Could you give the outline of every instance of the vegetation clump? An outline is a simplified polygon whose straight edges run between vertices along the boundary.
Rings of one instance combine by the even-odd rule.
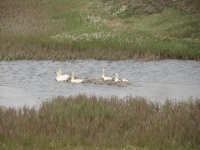
[[[108,2],[114,1],[115,3],[119,3],[125,5],[127,5],[131,10],[132,8],[132,13],[137,14],[147,14],[160,13],[166,9],[167,7],[171,7],[175,8],[180,11],[183,11],[188,13],[192,13],[199,14],[200,12],[199,8],[200,6],[200,1],[196,0],[147,0],[149,1],[143,0],[102,0],[102,1],[107,3]]]
[[[51,100],[44,101],[38,108],[34,107],[30,108],[25,106],[21,108],[8,108],[0,107],[0,149],[85,149],[175,149],[199,149],[200,141],[200,99],[190,99],[187,101],[174,102],[167,100],[162,104],[145,100],[144,98],[138,97],[128,97],[121,99],[114,97],[109,98],[92,96],[80,95],[75,96],[63,97],[56,97]]]

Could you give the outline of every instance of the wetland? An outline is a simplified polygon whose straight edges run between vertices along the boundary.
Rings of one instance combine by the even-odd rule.
[[[39,1],[31,0],[22,0],[18,1],[8,0],[0,0],[0,135],[0,149],[68,149],[81,149],[140,150],[169,149],[198,150],[200,145],[200,91],[200,62],[200,2],[196,0],[153,0],[149,1],[143,0],[84,0],[80,1],[70,0],[43,0]],[[105,68],[105,76],[111,76],[116,72],[121,78],[131,79],[131,84],[125,87],[114,85],[86,83],[82,84],[73,84],[69,82],[57,82],[55,71],[60,68],[63,74],[68,74],[73,71],[79,77],[83,78],[87,76],[101,78],[101,68]]]

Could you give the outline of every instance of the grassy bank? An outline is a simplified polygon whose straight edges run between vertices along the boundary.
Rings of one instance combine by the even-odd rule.
[[[199,60],[200,56],[200,14],[199,10],[200,4],[198,0],[185,0],[172,2],[171,0],[161,1],[151,0],[153,1],[137,0],[124,1],[118,0],[111,1],[107,0],[94,0],[96,1],[86,0],[79,1],[73,0],[59,0],[55,2],[54,0],[41,0],[43,1],[27,0],[14,1],[12,0],[0,0],[0,60],[39,59],[63,60],[78,59],[116,60],[135,59],[151,60],[172,58],[173,59],[186,59]]]
[[[167,99],[164,104],[160,104],[153,102],[146,101],[145,99],[137,97],[136,98],[128,97],[125,99],[120,99],[116,97],[106,98],[93,96],[87,97],[84,95],[78,95],[74,97],[58,97],[54,98],[50,101],[44,101],[39,108],[29,108],[25,106],[22,108],[6,108],[0,107],[0,149],[121,149],[132,150],[141,149],[145,150],[156,149],[181,149],[185,150],[190,149],[199,149],[200,143],[200,99],[177,102],[171,102]]]

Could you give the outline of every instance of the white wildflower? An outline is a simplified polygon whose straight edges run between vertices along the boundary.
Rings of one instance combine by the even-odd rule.
[[[117,10],[118,11],[112,14],[115,15],[116,15],[120,13],[125,11],[127,7],[128,6],[124,5],[122,7]]]

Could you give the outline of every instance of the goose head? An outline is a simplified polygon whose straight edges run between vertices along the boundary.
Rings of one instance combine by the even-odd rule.
[[[118,80],[118,75],[119,74],[115,73],[112,75],[115,76],[115,81],[116,83],[119,79]]]
[[[58,75],[56,76],[60,76],[62,73],[60,69],[58,69],[55,73]]]
[[[98,81],[97,80],[95,77],[91,80],[94,82]]]
[[[114,73],[113,76],[118,77],[118,73]]]
[[[123,82],[122,78],[121,77],[118,81],[119,83]]]
[[[72,72],[70,74],[72,79],[73,77],[74,79],[74,72]]]
[[[104,83],[104,79],[102,78],[99,79],[93,78],[93,83],[97,83],[100,84]]]

